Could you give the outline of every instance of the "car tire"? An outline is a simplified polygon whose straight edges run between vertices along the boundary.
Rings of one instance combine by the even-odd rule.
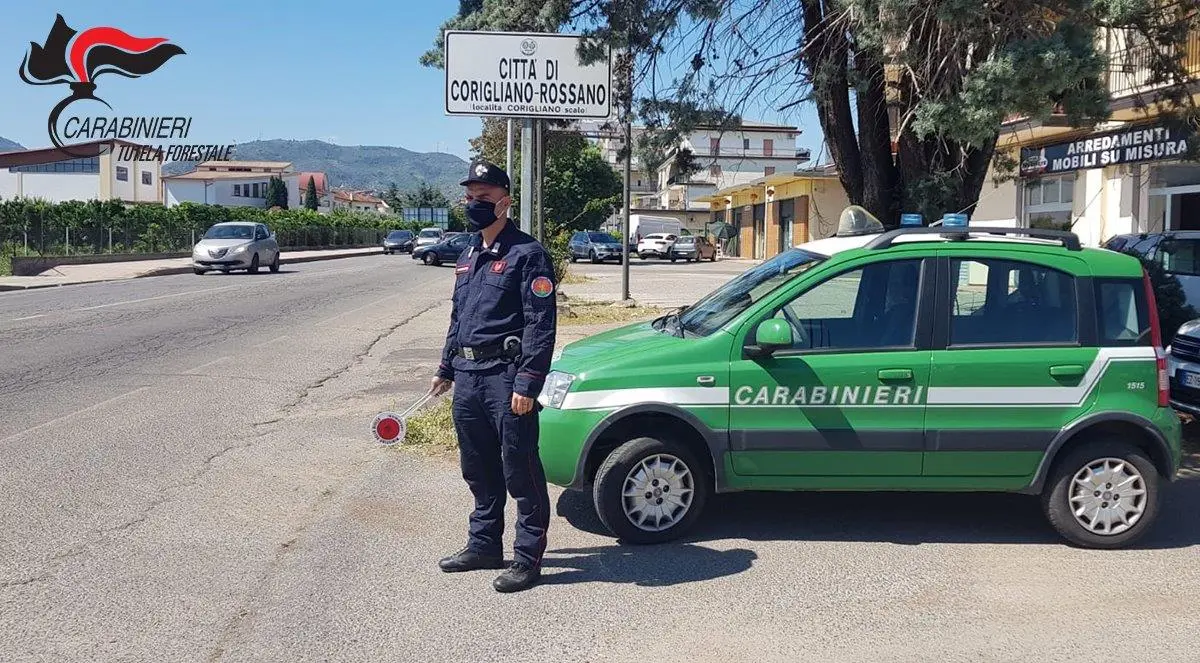
[[[269,267],[270,273],[279,273],[281,264],[279,252],[276,252],[272,262]]]
[[[637,254],[640,260],[646,260],[647,258],[648,257],[644,254],[640,252]]]
[[[422,260],[425,265],[434,265],[434,256],[427,252],[422,255]]]
[[[193,268],[193,270],[194,274],[198,275],[202,275],[206,274],[208,270],[197,268]]]
[[[592,264],[597,264],[601,262],[597,257],[595,251],[593,250],[589,252],[589,258]]]
[[[252,258],[250,265],[247,269],[247,274],[254,274],[258,273],[259,269],[259,256],[256,252]]]
[[[572,263],[576,263],[578,259],[578,258],[574,253],[570,253],[570,262]]]
[[[670,259],[670,262],[674,263],[677,261],[677,257],[673,255],[671,255],[669,259]]]
[[[1052,527],[1066,540],[1081,547],[1099,549],[1114,549],[1128,546],[1144,535],[1151,528],[1159,510],[1160,498],[1160,476],[1152,461],[1137,447],[1110,435],[1088,442],[1056,460],[1041,496],[1043,510]],[[1132,525],[1114,533],[1098,533],[1095,527],[1087,527],[1083,521],[1088,519],[1086,507],[1078,517],[1072,509],[1072,498],[1086,498],[1075,490],[1075,479],[1087,472],[1093,472],[1097,469],[1121,472],[1119,485],[1129,484],[1127,489],[1143,491],[1126,503],[1130,510],[1123,512],[1122,519],[1135,512],[1137,518]],[[1129,499],[1129,494],[1124,498],[1107,483],[1097,487],[1098,498]],[[1102,506],[1113,502],[1101,502]]]
[[[715,262],[717,261],[717,257],[715,253],[714,251],[710,259],[711,262]]]
[[[699,518],[704,508],[710,488],[707,470],[686,446],[673,440],[641,437],[626,442],[608,455],[598,470],[593,483],[593,502],[600,520],[620,541],[638,544],[653,544],[674,540],[685,534]],[[670,514],[677,519],[661,529],[648,528],[634,523],[629,512],[641,513],[634,505],[644,497],[624,497],[626,485],[654,491],[648,501],[661,501],[670,497],[669,489],[674,485],[678,496],[685,485],[690,492],[685,512]],[[639,474],[644,475],[644,463],[652,463],[656,469],[674,468],[677,473],[681,465],[688,473],[672,484],[651,485],[649,476],[644,484],[639,479]],[[657,527],[662,525],[661,517],[655,516]]]

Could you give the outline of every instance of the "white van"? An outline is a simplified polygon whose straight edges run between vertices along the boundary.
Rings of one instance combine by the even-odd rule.
[[[630,214],[630,234],[629,243],[633,246],[638,246],[644,238],[652,234],[666,234],[678,236],[681,232],[682,226],[680,221],[672,217],[668,217],[637,214]]]

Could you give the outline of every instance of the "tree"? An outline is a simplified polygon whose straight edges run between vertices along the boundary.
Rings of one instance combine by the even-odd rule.
[[[306,188],[304,205],[306,209],[313,211],[317,211],[319,207],[315,177],[310,177]]]
[[[402,201],[403,203],[402,207],[437,208],[450,208],[450,202],[445,193],[427,183],[423,182],[418,187],[416,191],[405,194]]]
[[[400,209],[404,206],[398,186],[395,182],[390,182],[382,198],[396,213],[399,213]]]
[[[288,195],[287,188],[281,177],[272,176],[269,181],[266,194],[266,207],[269,209],[273,208],[288,209]]]
[[[576,132],[559,136],[558,145],[548,151],[544,171],[543,214],[547,236],[553,236],[560,230],[595,230],[620,206],[623,188],[621,179],[605,159],[599,149]]]
[[[1150,68],[1148,83],[1163,85],[1140,100],[1170,113],[1172,122],[1200,124],[1188,86],[1193,81],[1184,58],[1192,2],[1166,4],[1158,0],[694,0],[559,0],[552,2],[481,0],[460,2],[459,13],[444,27],[508,30],[570,26],[595,40],[583,55],[594,58],[598,46],[627,49],[631,58],[617,58],[615,79],[633,82],[618,89],[619,103],[637,93],[636,114],[648,130],[642,140],[647,156],[666,158],[683,133],[700,124],[735,127],[744,113],[794,113],[801,104],[813,103],[830,154],[851,203],[863,205],[888,225],[895,225],[902,211],[920,212],[929,220],[949,211],[971,213],[990,168],[1003,178],[1011,175],[1017,159],[997,146],[1004,119],[1017,114],[1041,121],[1057,113],[1072,127],[1086,127],[1108,118],[1106,34],[1115,30]],[[436,49],[421,57],[427,66],[441,66],[440,32]],[[689,63],[675,79],[660,78],[660,72],[679,71],[681,62]]]

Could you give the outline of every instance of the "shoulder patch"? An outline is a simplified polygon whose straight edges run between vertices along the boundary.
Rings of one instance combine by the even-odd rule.
[[[539,276],[532,280],[530,287],[532,291],[536,296],[544,298],[550,296],[554,290],[554,284],[547,276]]]

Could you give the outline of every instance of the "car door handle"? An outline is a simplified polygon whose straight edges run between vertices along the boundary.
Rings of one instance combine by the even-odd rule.
[[[1083,376],[1085,372],[1085,367],[1081,365],[1058,365],[1050,367],[1049,372],[1052,377],[1061,379],[1068,378],[1079,378]]]
[[[880,381],[904,381],[913,379],[913,373],[911,369],[903,368],[896,369],[880,369],[878,372],[878,377]]]
[[[713,386],[715,383],[715,376],[698,376],[696,380],[700,386],[709,387]]]

